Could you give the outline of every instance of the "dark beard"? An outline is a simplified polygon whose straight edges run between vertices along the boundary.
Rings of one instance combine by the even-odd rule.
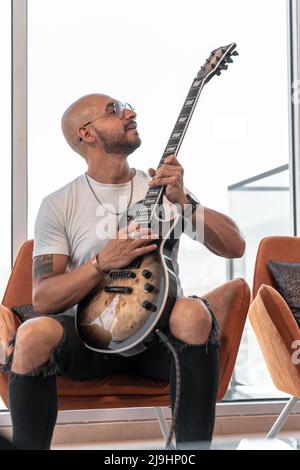
[[[104,149],[107,153],[111,153],[128,155],[134,152],[141,144],[141,138],[137,135],[135,139],[129,140],[126,134],[119,138],[115,136],[104,134],[100,131],[96,129],[96,132],[103,145]]]

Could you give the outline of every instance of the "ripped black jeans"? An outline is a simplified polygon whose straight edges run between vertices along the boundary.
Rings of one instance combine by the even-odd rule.
[[[173,357],[159,340],[153,343],[150,348],[136,356],[128,357],[98,353],[85,347],[75,330],[74,308],[63,313],[51,316],[60,322],[64,329],[63,337],[49,361],[28,374],[18,374],[10,371],[9,382],[9,404],[13,428],[13,443],[17,449],[50,449],[53,432],[57,417],[56,374],[79,380],[91,380],[104,377],[113,373],[130,373],[143,376],[155,380],[169,380],[171,404],[173,409],[176,391],[176,377]],[[202,298],[212,316],[212,329],[207,343],[202,345],[188,345],[177,339],[169,331],[168,335],[178,354],[181,371],[181,398],[175,430],[177,449],[209,448],[212,438],[215,416],[215,408],[218,386],[219,365],[218,348],[219,344],[217,321],[207,301]],[[6,365],[6,371],[11,368],[12,354]]]

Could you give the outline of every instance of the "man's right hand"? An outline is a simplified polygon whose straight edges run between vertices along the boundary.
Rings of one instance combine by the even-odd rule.
[[[115,238],[109,241],[105,248],[98,253],[97,258],[99,264],[103,271],[108,272],[113,269],[121,268],[126,266],[139,256],[145,255],[153,251],[157,248],[157,244],[153,244],[153,240],[157,240],[159,237],[148,228],[144,228],[135,223],[131,223],[129,226],[118,231]]]

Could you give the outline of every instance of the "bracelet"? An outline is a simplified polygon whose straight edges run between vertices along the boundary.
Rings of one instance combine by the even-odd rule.
[[[91,261],[92,265],[94,266],[98,273],[102,274],[106,274],[101,267],[98,261],[97,256],[96,254]]]

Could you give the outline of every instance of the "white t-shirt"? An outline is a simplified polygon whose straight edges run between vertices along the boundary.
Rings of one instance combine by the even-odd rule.
[[[91,259],[108,243],[110,229],[113,235],[116,231],[116,223],[117,217],[106,210],[98,203],[87,182],[84,173],[63,187],[52,193],[43,199],[35,222],[34,235],[34,246],[33,257],[48,254],[61,254],[69,256],[68,267],[70,271]],[[120,212],[119,202],[122,201],[121,208],[126,209],[130,196],[131,182],[118,184],[106,184],[100,183],[88,177],[93,190],[103,205],[114,212]],[[149,188],[148,183],[150,176],[140,170],[136,170],[133,180],[133,189],[131,205],[143,200]],[[179,244],[179,239],[172,252],[172,259],[178,282],[178,296],[183,295],[180,283],[177,259]],[[170,205],[169,201],[164,197],[164,204]]]

